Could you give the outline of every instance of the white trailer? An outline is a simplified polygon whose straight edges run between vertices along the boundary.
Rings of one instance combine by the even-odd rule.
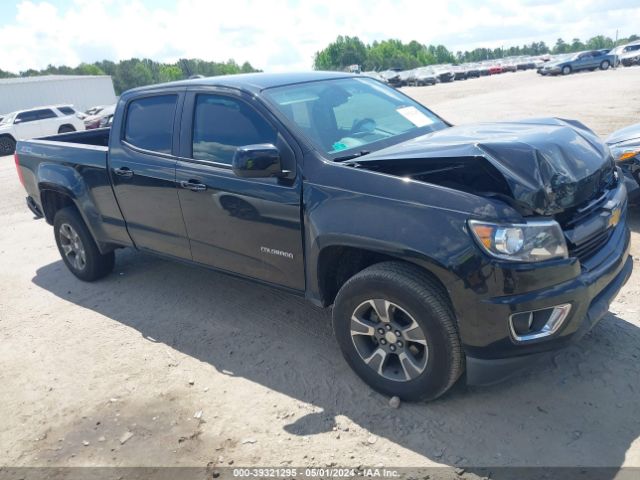
[[[67,104],[72,105],[79,111],[84,111],[95,105],[108,105],[116,103],[116,97],[111,77],[106,75],[94,76],[72,75],[45,75],[47,76],[24,77],[0,79],[0,114],[45,105],[54,105]]]

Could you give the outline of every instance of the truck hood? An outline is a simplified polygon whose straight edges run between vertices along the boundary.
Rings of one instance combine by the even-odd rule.
[[[614,181],[614,164],[607,146],[590,130],[579,122],[554,118],[547,118],[505,123],[487,123],[450,127],[374,152],[351,162],[360,167],[446,186],[504,200],[525,215],[553,215],[585,203]]]

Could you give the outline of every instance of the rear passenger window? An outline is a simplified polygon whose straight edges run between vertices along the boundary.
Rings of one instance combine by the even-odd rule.
[[[41,120],[58,117],[57,116],[51,109],[43,109],[37,111],[37,120]]]
[[[130,102],[128,106],[125,127],[124,140],[136,147],[151,151],[170,154],[172,149],[172,141],[174,118],[177,100],[177,95],[163,95],[137,99]]]
[[[192,153],[194,159],[211,161],[230,165],[237,147],[246,145],[264,143],[276,143],[276,131],[256,111],[247,104],[241,101],[227,97],[216,95],[203,94],[197,96],[194,115]]]
[[[76,113],[73,108],[64,106],[62,107],[58,107],[58,110],[65,115],[72,115]]]

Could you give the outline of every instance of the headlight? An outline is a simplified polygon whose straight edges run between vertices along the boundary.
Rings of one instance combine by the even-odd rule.
[[[634,157],[640,157],[640,145],[633,146],[622,146],[624,147],[609,146],[610,150],[613,157],[616,162],[621,162],[632,161]]]
[[[525,262],[534,262],[547,260],[555,258],[568,258],[568,252],[566,242],[561,228],[556,221],[533,221],[521,224],[499,224],[473,220],[469,220],[469,227],[474,237],[483,250],[493,257],[512,261]]]

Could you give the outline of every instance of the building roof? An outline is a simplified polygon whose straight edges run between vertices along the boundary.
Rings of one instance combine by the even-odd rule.
[[[258,92],[268,88],[300,83],[323,80],[352,77],[355,75],[342,72],[325,72],[313,71],[311,72],[289,73],[257,73],[226,75],[184,80],[162,84],[151,85],[134,89],[132,91],[142,91],[168,87],[209,86],[216,86],[232,88],[254,92]]]
[[[0,86],[10,84],[31,83],[55,81],[61,81],[82,79],[111,78],[107,75],[43,75],[41,76],[17,77],[0,79]]]

